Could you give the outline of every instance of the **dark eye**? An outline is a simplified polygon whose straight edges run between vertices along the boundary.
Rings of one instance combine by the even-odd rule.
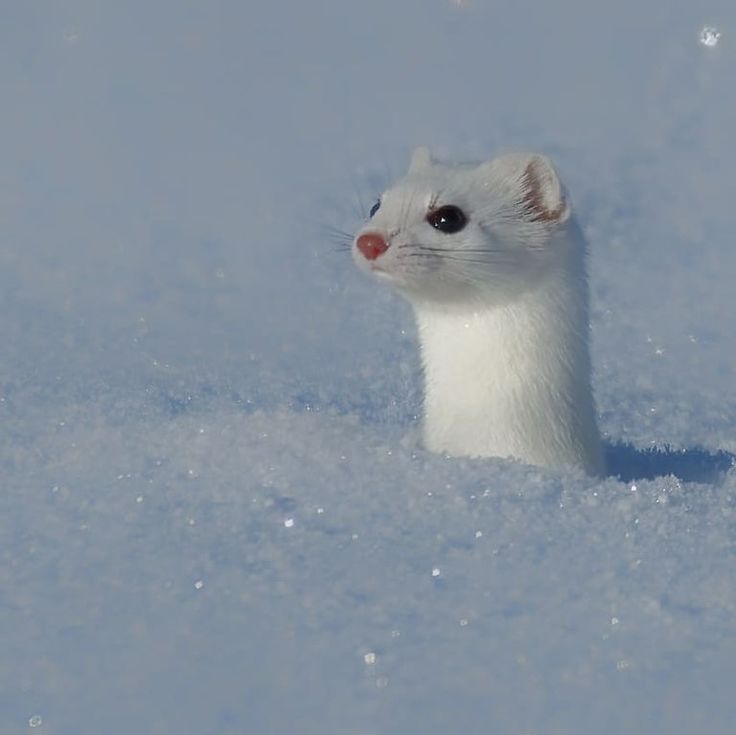
[[[369,218],[372,218],[380,208],[381,203],[378,199],[373,205],[370,210],[369,213]]]
[[[451,205],[447,205],[439,208],[428,213],[426,219],[431,226],[447,234],[452,234],[458,232],[464,228],[467,223],[467,219],[464,213],[458,207]]]

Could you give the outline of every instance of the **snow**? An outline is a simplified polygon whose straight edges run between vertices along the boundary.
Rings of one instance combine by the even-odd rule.
[[[0,27],[3,166],[0,172],[0,416],[0,651],[0,733],[147,733],[412,735],[416,733],[731,733],[736,710],[731,689],[736,672],[736,525],[735,250],[732,202],[736,9],[731,2],[558,3],[433,0],[331,2],[102,4],[70,0],[52,5],[15,4]],[[350,229],[419,143],[448,159],[481,159],[507,149],[541,149],[556,160],[591,243],[592,329],[596,395],[613,474],[604,481],[497,460],[451,460],[424,452],[418,438],[420,386],[411,312],[394,294],[361,276],[326,231]],[[720,33],[714,46],[699,42],[706,26]]]

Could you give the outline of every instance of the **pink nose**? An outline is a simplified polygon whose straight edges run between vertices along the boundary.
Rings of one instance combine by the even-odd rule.
[[[357,239],[356,246],[366,259],[370,260],[374,260],[388,250],[388,245],[383,237],[379,233],[372,232],[360,235]]]

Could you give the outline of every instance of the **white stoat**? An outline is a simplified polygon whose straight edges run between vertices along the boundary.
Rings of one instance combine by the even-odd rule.
[[[584,240],[571,214],[569,203],[549,159],[539,154],[523,153],[505,155],[480,165],[443,165],[433,162],[426,148],[416,149],[407,176],[383,194],[353,242],[353,255],[360,268],[397,289],[413,305],[418,328],[425,382],[424,414],[424,441],[428,449],[457,456],[514,457],[533,464],[557,467],[578,466],[592,474],[602,474],[604,465],[591,388],[591,372],[588,342],[588,296]]]

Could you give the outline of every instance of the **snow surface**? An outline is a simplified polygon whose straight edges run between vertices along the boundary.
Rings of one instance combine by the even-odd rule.
[[[736,250],[734,243],[736,8],[731,0],[592,3],[579,0],[428,0],[102,3],[5,3],[0,31],[1,134],[0,203],[0,412],[0,734],[55,734],[327,735],[733,733],[736,669],[736,433]],[[349,231],[419,143],[448,160],[481,159],[507,149],[543,150],[556,159],[591,241],[592,328],[596,394],[614,475],[602,481],[496,460],[450,460],[423,452],[417,438],[420,385],[411,313],[395,295],[362,277],[327,234],[332,226]],[[714,47],[698,42],[706,24],[722,33]]]

